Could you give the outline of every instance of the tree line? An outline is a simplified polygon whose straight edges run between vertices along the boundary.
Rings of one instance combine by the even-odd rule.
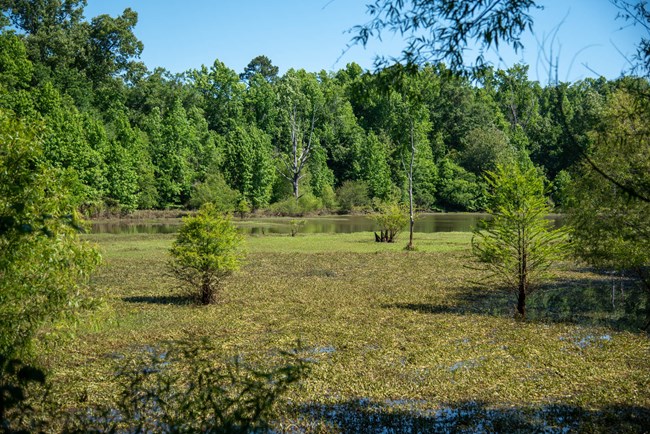
[[[508,160],[531,161],[545,178],[555,205],[562,206],[582,153],[589,151],[590,137],[599,127],[612,104],[629,94],[628,86],[648,88],[645,80],[628,77],[615,80],[591,79],[545,87],[527,78],[527,66],[518,65],[506,70],[484,69],[471,77],[457,74],[440,63],[409,67],[395,65],[372,73],[353,63],[335,72],[318,72],[290,69],[282,75],[266,56],[256,56],[240,74],[219,61],[175,75],[161,68],[149,70],[137,60],[144,46],[133,34],[138,14],[128,8],[118,17],[103,15],[87,20],[83,12],[85,2],[77,0],[38,3],[14,0],[4,2],[0,40],[0,109],[42,130],[45,161],[68,174],[79,206],[88,216],[108,211],[127,212],[137,209],[196,208],[207,202],[217,202],[223,210],[246,209],[292,214],[321,210],[348,211],[390,201],[406,201],[410,188],[415,208],[422,210],[475,211],[486,209],[486,187],[483,173]]]

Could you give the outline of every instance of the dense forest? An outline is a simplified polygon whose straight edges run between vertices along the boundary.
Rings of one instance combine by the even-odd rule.
[[[175,75],[161,68],[149,70],[137,59],[145,47],[133,34],[138,14],[128,8],[118,17],[103,15],[86,19],[81,1],[62,2],[54,8],[39,3],[14,1],[4,11],[0,41],[0,109],[4,118],[18,118],[38,132],[43,144],[43,159],[65,174],[81,210],[88,216],[144,209],[196,208],[207,201],[216,201],[223,210],[264,210],[272,214],[364,210],[380,202],[401,200],[407,196],[408,162],[413,151],[413,197],[418,210],[473,211],[485,209],[485,171],[511,159],[532,163],[545,176],[554,205],[560,209],[566,201],[567,189],[579,168],[582,154],[591,152],[593,134],[612,127],[608,114],[622,104],[633,105],[636,91],[646,92],[647,80],[627,77],[612,81],[604,78],[543,85],[528,78],[525,64],[505,70],[486,69],[470,77],[453,73],[442,64],[411,67],[392,66],[372,73],[353,63],[335,72],[289,70],[281,76],[271,60],[261,54],[239,73],[220,61]]]

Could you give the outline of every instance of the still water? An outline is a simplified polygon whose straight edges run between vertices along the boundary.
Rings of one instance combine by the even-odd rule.
[[[300,229],[300,233],[345,233],[375,231],[379,229],[370,217],[358,215],[352,216],[336,216],[314,217],[299,219],[279,217],[275,218],[258,218],[245,220],[233,219],[245,234],[280,234],[291,233],[291,220],[304,220],[305,224]],[[450,232],[454,231],[463,232],[471,231],[481,219],[489,218],[487,214],[471,213],[433,213],[419,215],[415,223],[414,231],[427,233],[438,232]],[[98,233],[124,234],[129,233],[176,233],[181,223],[181,219],[171,219],[163,223],[146,223],[124,220],[117,222],[100,222],[92,224],[92,233]],[[560,216],[551,216],[556,225],[560,225]]]

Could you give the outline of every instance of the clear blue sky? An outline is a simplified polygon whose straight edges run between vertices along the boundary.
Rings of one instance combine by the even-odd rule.
[[[237,72],[241,72],[251,59],[260,54],[267,55],[282,73],[290,68],[303,68],[308,71],[337,70],[354,61],[369,70],[376,55],[398,55],[402,45],[399,37],[385,36],[383,42],[374,41],[365,49],[355,46],[340,57],[352,35],[345,31],[367,21],[366,0],[195,0],[188,1],[168,0],[88,0],[86,18],[106,13],[115,17],[128,6],[139,13],[139,21],[134,33],[146,46],[141,58],[150,69],[160,66],[176,73],[210,64],[217,58]],[[554,54],[560,53],[558,77],[563,82],[601,75],[616,79],[628,66],[625,56],[631,57],[641,36],[641,28],[627,26],[625,22],[615,19],[618,10],[607,0],[538,0],[545,8],[534,12],[536,36],[529,35],[524,39],[525,51],[517,54],[501,51],[502,62],[494,54],[492,58],[497,67],[507,67],[521,61],[530,65],[529,77],[547,83],[547,64],[539,54],[538,43],[546,41],[544,53],[549,53],[552,44]],[[563,20],[555,39],[551,38],[553,31]]]

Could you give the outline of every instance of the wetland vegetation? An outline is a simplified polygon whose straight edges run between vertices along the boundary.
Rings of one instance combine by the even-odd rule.
[[[137,61],[144,47],[134,34],[138,14],[128,7],[121,15],[84,18],[85,0],[0,1],[0,432],[576,432],[647,432],[650,422],[650,97],[648,39],[641,38],[635,69],[615,79],[589,78],[572,83],[530,81],[527,64],[499,70],[480,63],[467,68],[461,63],[468,36],[489,49],[498,39],[517,48],[519,34],[530,27],[533,1],[413,2],[374,0],[374,17],[354,40],[362,44],[386,26],[409,32],[417,21],[444,40],[410,39],[411,47],[429,43],[434,62],[406,49],[406,61],[369,71],[352,62],[336,72],[281,71],[265,56],[256,56],[240,75],[218,60],[177,75]],[[647,3],[614,0],[620,19],[648,25]],[[484,217],[492,218],[481,231],[470,231]],[[88,231],[81,217],[96,219]],[[195,286],[180,289],[179,278]]]
[[[250,235],[246,239],[250,255],[240,272],[227,280],[219,303],[200,308],[176,288],[175,280],[162,274],[174,236],[165,234],[92,234],[85,237],[99,246],[105,262],[92,281],[102,295],[102,304],[39,345],[39,356],[52,375],[52,382],[64,405],[74,408],[80,399],[92,403],[113,399],[110,384],[115,381],[116,366],[146,348],[163,349],[173,341],[207,336],[214,344],[216,361],[236,357],[261,367],[282,359],[279,351],[295,348],[309,363],[309,373],[283,397],[273,427],[279,432],[360,432],[388,427],[399,430],[529,430],[640,431],[649,421],[650,381],[647,362],[650,340],[639,328],[645,319],[642,292],[630,281],[619,282],[612,301],[612,277],[566,262],[557,267],[560,279],[544,288],[529,300],[527,322],[513,320],[516,299],[494,286],[477,285],[475,271],[469,269],[471,233],[416,233],[418,251],[404,252],[402,244],[375,243],[371,232],[346,234]]]

